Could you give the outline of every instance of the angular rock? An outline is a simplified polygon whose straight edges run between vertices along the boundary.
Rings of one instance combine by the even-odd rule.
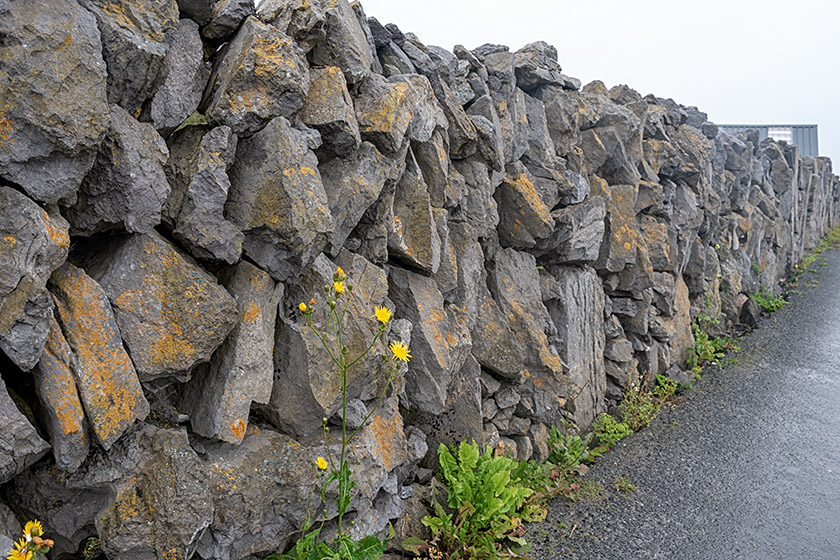
[[[223,126],[211,129],[191,125],[179,131],[170,138],[170,156],[165,169],[172,190],[163,210],[163,219],[172,229],[173,236],[196,257],[235,264],[241,256],[244,234],[231,222],[224,218],[224,208],[231,187],[227,169],[234,159],[237,144],[236,137],[229,127]]]
[[[341,69],[334,67],[310,69],[310,84],[308,96],[297,115],[304,124],[319,131],[324,144],[322,149],[327,148],[333,153],[341,157],[348,156],[359,146],[361,139],[352,99],[347,89],[347,84]]]
[[[321,177],[335,226],[329,245],[330,254],[337,255],[349,235],[362,219],[363,215],[377,200],[386,184],[393,180],[394,169],[390,161],[385,157],[370,142],[363,142],[351,156],[344,158],[334,158],[320,166]]]
[[[422,430],[426,434],[429,451],[420,463],[421,466],[435,470],[439,468],[437,450],[440,444],[445,444],[451,449],[463,441],[469,442],[474,441],[479,444],[481,450],[484,445],[484,437],[482,419],[481,387],[479,381],[481,367],[473,357],[469,356],[462,367],[454,376],[448,387],[446,406],[442,413],[434,415],[419,413],[410,414],[406,419],[410,424]]]
[[[636,249],[639,239],[635,218],[635,203],[637,188],[633,185],[615,185],[608,187],[606,202],[607,208],[606,230],[602,244],[597,266],[598,270],[605,269],[611,272],[621,271],[626,265],[631,264],[635,261]]]
[[[269,402],[274,375],[273,361],[274,329],[280,295],[275,288],[275,283],[268,274],[244,260],[236,268],[231,279],[227,283],[227,287],[237,301],[239,316],[237,324],[211,359],[208,371],[194,375],[181,394],[181,409],[190,416],[192,429],[200,435],[238,444],[246,432],[252,402],[265,404]]]
[[[252,17],[248,17],[239,29],[214,69],[203,105],[205,114],[210,121],[229,126],[238,134],[249,134],[260,130],[273,118],[279,116],[288,117],[302,106],[307,96],[310,81],[308,67],[304,54],[292,39],[283,32]]]
[[[694,338],[691,326],[690,303],[687,286],[681,277],[677,277],[674,304],[674,317],[661,317],[660,321],[668,336],[670,343],[670,361],[669,366],[684,364],[688,356],[688,349],[694,345]]]
[[[403,269],[391,268],[389,272],[389,297],[394,301],[397,315],[410,321],[415,325],[412,335],[411,353],[412,357],[410,368],[406,376],[406,396],[410,404],[410,410],[428,414],[440,414],[445,409],[450,381],[463,365],[469,353],[471,341],[465,318],[453,308],[444,306],[443,299],[434,280]]]
[[[678,263],[677,258],[677,242],[675,232],[664,222],[650,216],[644,215],[641,222],[641,233],[649,252],[652,266],[655,271],[661,271],[676,272]]]
[[[67,223],[57,212],[51,216],[28,198],[9,187],[0,187],[0,349],[23,370],[29,370],[38,362],[50,331],[50,323],[52,315],[52,303],[44,288],[51,273],[66,259],[70,242]]]
[[[415,99],[414,113],[407,131],[408,138],[414,142],[427,142],[437,128],[448,129],[448,122],[442,108],[437,101],[432,87],[428,79],[424,76],[416,74],[407,74],[389,77],[389,83],[405,83],[411,86]]]
[[[49,451],[50,445],[39,437],[35,429],[18,409],[8,392],[4,381],[0,378],[0,420],[4,429],[0,438],[0,483],[7,482],[36,462]]]
[[[381,151],[387,155],[394,155],[401,146],[414,116],[416,101],[416,95],[412,86],[404,82],[391,83],[386,81],[379,75],[373,73],[362,85],[358,96],[355,101],[355,109],[362,138],[371,142]]]
[[[325,13],[324,29],[325,33],[325,39],[317,43],[312,50],[310,55],[312,64],[319,66],[333,66],[341,68],[348,83],[354,85],[364,80],[370,73],[373,58],[367,38],[353,10],[347,0],[321,0],[321,6]]]
[[[557,341],[555,345],[561,360],[567,365],[574,398],[572,405],[575,424],[587,427],[606,407],[603,397],[606,386],[606,380],[603,359],[606,355],[605,336],[602,319],[604,312],[604,300],[603,289],[594,270],[588,267],[568,267],[552,266],[549,274],[541,274],[542,296],[549,314],[557,330]]]
[[[161,222],[161,210],[171,190],[162,167],[170,155],[164,142],[151,125],[139,122],[117,105],[111,105],[111,126],[105,140],[100,146],[94,166],[82,183],[76,204],[68,209],[66,213],[74,234],[88,236],[98,232],[116,229],[123,229],[130,232],[147,232]]]
[[[197,24],[189,19],[180,19],[175,29],[167,33],[167,43],[169,54],[166,59],[166,78],[151,100],[149,115],[149,120],[158,131],[168,132],[173,130],[192,114],[199,107],[205,87],[210,76],[210,66],[203,60],[203,48]]]
[[[318,43],[324,40],[326,36],[324,29],[325,17],[324,8],[320,0],[263,0],[257,7],[257,15],[263,22],[271,24],[295,39],[299,46],[307,53]]]
[[[565,82],[564,78],[561,73],[561,68],[557,60],[558,56],[554,47],[542,41],[538,41],[527,45],[514,53],[514,63],[517,86],[527,92],[544,85],[562,86]]]
[[[134,366],[123,346],[119,330],[106,294],[100,286],[83,271],[66,262],[52,276],[49,286],[55,300],[57,316],[64,336],[73,351],[72,368],[83,406],[92,431],[103,448],[109,449],[135,421],[145,419],[149,411],[149,405],[144,396]]]
[[[94,14],[101,34],[102,54],[107,66],[108,103],[118,105],[134,116],[138,116],[144,102],[152,97],[164,81],[167,72],[166,59],[168,52],[166,34],[177,27],[179,11],[175,0],[148,0],[134,1],[80,0],[80,4]]]
[[[244,252],[278,281],[284,281],[300,274],[314,259],[326,245],[334,231],[334,222],[329,209],[329,200],[322,184],[316,156],[307,146],[305,134],[291,127],[286,119],[277,117],[256,135],[238,142],[236,160],[230,171],[231,187],[225,209],[226,217],[245,233]]]
[[[88,428],[78,390],[74,371],[72,350],[63,335],[57,322],[53,318],[50,334],[45,351],[33,373],[35,390],[42,408],[42,414],[49,433],[56,465],[63,470],[71,473],[75,471],[87,456],[89,448]]]
[[[432,206],[443,209],[447,202],[457,200],[457,195],[453,196],[449,170],[451,166],[448,151],[446,133],[440,129],[435,131],[427,142],[417,143],[412,143],[412,152],[426,182]]]
[[[237,29],[242,21],[255,13],[254,0],[215,0],[212,4],[212,9],[210,13],[210,20],[207,24],[203,26],[201,32],[203,36],[209,39],[217,39],[226,37],[234,33]]]
[[[188,256],[180,252],[155,231],[148,234],[113,237],[108,245],[79,255],[79,260],[91,276],[98,281],[113,305],[115,317],[141,381],[147,382],[161,377],[184,374],[197,364],[207,362],[236,323],[237,313],[235,301],[217,282],[215,278],[203,270]]]
[[[94,17],[73,0],[38,0],[34,2],[6,2],[0,9],[0,36],[4,37],[0,50],[0,132],[0,177],[19,185],[30,196],[42,202],[73,201],[80,183],[93,164],[96,150],[108,127],[109,113],[106,97],[106,69],[102,56],[102,46]],[[67,78],[72,68],[72,79]]]
[[[261,410],[269,420],[287,433],[303,436],[310,435],[320,429],[322,417],[330,417],[341,408],[340,376],[338,370],[318,337],[305,323],[302,317],[294,318],[280,317],[275,335],[274,368],[274,382],[269,404]],[[360,355],[373,339],[378,325],[372,318],[374,306],[383,304],[387,296],[387,282],[384,272],[361,257],[344,252],[337,260],[354,287],[347,314],[342,329],[342,342],[348,348],[350,358]],[[301,279],[298,285],[290,287],[286,296],[290,308],[295,309],[299,302],[309,303],[311,297],[316,299],[313,320],[323,330],[326,320],[326,305],[323,299],[324,287],[332,284],[337,265],[322,255],[316,259],[308,273]],[[358,398],[362,395],[378,395],[377,389],[387,377],[386,367],[379,356],[388,352],[385,340],[381,338],[369,354],[347,371],[348,398]],[[333,349],[336,345],[335,332],[327,333],[326,339]]]
[[[594,197],[580,204],[554,210],[551,214],[555,226],[549,237],[537,241],[532,252],[539,256],[548,256],[553,263],[576,264],[592,264],[598,259],[599,251],[605,232],[605,225],[606,207],[602,198]]]
[[[396,187],[393,208],[393,227],[388,239],[389,254],[413,268],[432,274],[437,273],[441,258],[441,242],[432,212],[429,194],[421,173],[416,163],[410,158],[410,163]]]
[[[504,246],[525,249],[534,247],[538,239],[545,238],[552,234],[555,224],[550,211],[539,195],[529,174],[522,164],[518,163],[507,166],[505,179],[496,190],[494,197],[499,207],[500,222],[498,227],[500,243]]]

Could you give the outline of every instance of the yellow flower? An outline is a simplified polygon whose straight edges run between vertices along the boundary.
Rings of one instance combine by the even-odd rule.
[[[799,265],[797,264],[795,264],[795,268],[799,268]]]
[[[34,554],[31,551],[27,550],[27,542],[22,538],[8,553],[7,560],[30,560]]]
[[[41,524],[38,520],[34,520],[26,523],[23,532],[25,537],[29,540],[35,536],[39,536],[43,535],[43,528]]]
[[[404,343],[400,342],[394,342],[390,345],[390,349],[395,359],[400,360],[404,362],[408,362],[411,357],[408,347]]]
[[[307,311],[307,307],[305,303],[301,302],[298,307],[300,311],[305,313]]]
[[[375,306],[375,318],[380,322],[384,324],[389,323],[392,317],[392,312],[387,308],[383,306]]]
[[[316,461],[316,463],[317,467],[321,470],[326,470],[328,466],[327,462],[323,457],[319,456]]]
[[[336,275],[340,277],[344,277],[346,275],[341,267],[337,267],[336,271]]]
[[[720,249],[720,245],[718,244],[715,245],[716,249]]]
[[[342,281],[337,281],[333,283],[333,288],[336,293],[341,294],[345,292],[345,287]]]

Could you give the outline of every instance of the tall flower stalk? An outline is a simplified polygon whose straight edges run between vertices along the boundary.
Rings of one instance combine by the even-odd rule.
[[[302,531],[303,535],[288,554],[273,555],[266,559],[307,560],[355,560],[380,558],[386,545],[373,535],[356,542],[345,531],[344,517],[352,500],[351,492],[357,485],[348,464],[348,446],[358,432],[364,427],[383,401],[391,384],[398,377],[401,365],[408,362],[411,357],[408,348],[400,341],[392,342],[390,346],[391,355],[382,355],[388,371],[385,384],[375,404],[369,411],[357,428],[348,435],[347,416],[347,374],[350,369],[371,352],[376,343],[385,335],[392,318],[392,312],[387,307],[375,306],[373,318],[377,321],[377,328],[371,341],[358,355],[352,356],[344,341],[345,333],[344,327],[353,294],[353,285],[340,267],[334,273],[331,285],[324,286],[326,314],[321,326],[315,323],[314,316],[320,306],[314,298],[308,304],[300,302],[298,309],[303,315],[306,324],[320,342],[340,374],[341,408],[341,429],[340,450],[338,457],[334,457],[329,444],[329,428],[325,417],[322,421],[326,458],[318,457],[315,464],[316,484],[321,478],[321,473],[329,468],[329,472],[323,480],[320,495],[322,503],[326,506],[326,493],[331,484],[337,483],[338,493],[336,498],[338,533],[332,544],[318,541],[327,515],[326,510],[319,526],[313,529],[309,507]]]

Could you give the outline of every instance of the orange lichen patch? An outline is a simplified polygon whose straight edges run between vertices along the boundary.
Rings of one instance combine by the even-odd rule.
[[[16,128],[11,120],[9,120],[4,111],[0,110],[0,147],[5,147],[7,143],[16,141],[13,137],[16,131]]]
[[[369,427],[369,431],[378,449],[378,456],[382,463],[386,471],[390,472],[395,466],[403,463],[407,457],[405,445],[405,437],[402,420],[398,414],[394,414],[390,419],[386,419],[378,415],[374,415],[371,419]]]
[[[384,97],[378,100],[371,110],[362,112],[359,116],[360,129],[364,132],[389,132],[393,130],[400,131],[405,131],[414,115],[414,106],[408,106],[412,89],[409,84],[402,82],[388,84],[387,92]]]
[[[184,556],[175,548],[171,548],[166,550],[161,553],[161,557],[165,560],[183,560]]]
[[[82,423],[84,415],[73,374],[69,367],[71,358],[69,348],[55,321],[51,329],[41,362],[43,375],[39,392],[42,398],[51,403],[62,434],[65,436],[83,433]],[[49,364],[48,371],[43,365]]]
[[[258,58],[253,65],[253,74],[259,77],[270,77],[276,74],[290,70],[296,70],[298,66],[297,62],[291,51],[291,39],[283,37],[273,37],[262,41],[256,42],[250,46],[249,53]]]
[[[76,355],[76,374],[83,402],[94,431],[106,450],[137,417],[144,416],[148,411],[148,405],[145,400],[132,363],[122,345],[109,303],[102,289],[91,279],[80,270],[70,265],[65,265],[54,273],[52,281],[57,287],[56,307],[66,336]]]
[[[121,4],[113,3],[104,4],[101,9],[112,21],[121,27],[134,30],[135,26],[129,18]]]
[[[249,301],[246,305],[242,315],[242,322],[251,324],[256,322],[260,319],[261,315],[261,311],[259,305],[252,301]]]
[[[17,239],[13,236],[7,235],[2,237],[1,241],[3,246],[0,250],[9,250],[14,249],[17,243]]]
[[[231,424],[230,429],[231,433],[236,440],[239,441],[243,438],[247,429],[247,422],[242,420],[241,418],[238,418]]]
[[[68,248],[70,244],[70,238],[67,230],[55,227],[50,219],[48,214],[44,210],[42,212],[48,235],[60,248]]]
[[[119,520],[131,520],[139,518],[148,518],[151,512],[146,502],[139,497],[136,488],[132,487],[118,492],[116,500],[112,507],[116,515]]]

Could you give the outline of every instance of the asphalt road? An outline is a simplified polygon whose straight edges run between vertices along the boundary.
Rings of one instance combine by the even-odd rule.
[[[806,275],[799,283],[805,293],[792,296],[790,304],[761,321],[759,327],[740,341],[741,351],[734,356],[739,362],[705,374],[681,406],[667,409],[645,430],[622,441],[593,467],[586,477],[604,485],[603,498],[592,501],[555,501],[545,522],[530,525],[527,536],[535,546],[530,555],[537,559],[680,559],[840,560],[840,250],[824,252],[829,266],[816,266],[817,274]],[[624,475],[638,490],[627,494],[611,485]],[[819,279],[816,287],[804,287],[805,281]]]

